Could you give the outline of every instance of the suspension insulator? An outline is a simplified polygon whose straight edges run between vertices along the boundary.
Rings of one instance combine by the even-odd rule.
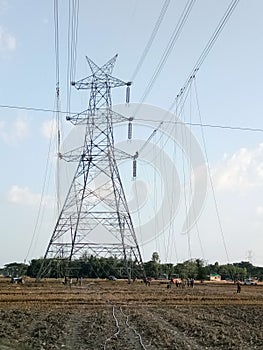
[[[137,160],[135,159],[133,159],[133,177],[134,179],[137,175]]]
[[[129,140],[132,139],[132,125],[131,120],[128,124],[128,138]]]
[[[126,92],[126,103],[128,104],[130,101],[130,90],[131,82],[129,82],[125,85],[127,85]]]
[[[57,136],[58,140],[57,141],[59,146],[61,142],[61,137],[60,130],[57,131]]]

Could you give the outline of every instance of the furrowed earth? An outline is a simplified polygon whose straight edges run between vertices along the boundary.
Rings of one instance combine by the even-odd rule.
[[[0,350],[34,350],[63,349],[67,350],[106,349],[145,349],[149,350],[160,349],[200,350],[207,349],[240,349],[244,350],[263,349],[263,285],[251,286],[242,286],[241,293],[236,293],[236,286],[232,283],[195,283],[194,288],[188,287],[182,288],[174,285],[170,288],[162,281],[153,281],[149,287],[139,280],[129,285],[125,280],[110,281],[106,280],[83,280],[82,285],[73,284],[65,287],[60,280],[45,280],[38,282],[27,279],[24,285],[12,284],[6,279],[0,279]]]

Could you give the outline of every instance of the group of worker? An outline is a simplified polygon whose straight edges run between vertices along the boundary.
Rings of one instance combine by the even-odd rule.
[[[180,287],[180,286],[184,288],[187,284],[187,286],[193,288],[194,286],[194,278],[181,279],[183,280],[176,278],[171,278],[167,286],[167,288],[171,288],[171,285],[174,284],[177,286],[175,287]]]

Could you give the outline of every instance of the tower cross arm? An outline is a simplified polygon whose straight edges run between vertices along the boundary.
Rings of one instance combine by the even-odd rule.
[[[110,75],[108,75],[107,78],[107,82],[110,88],[118,87],[123,86],[129,86],[132,84],[129,82],[125,82],[121,80]]]
[[[119,161],[121,160],[132,159],[135,157],[129,153],[117,148],[114,148],[114,151],[115,159]]]
[[[94,77],[95,76],[91,75],[76,82],[71,82],[71,85],[75,87],[75,88],[79,90],[80,89],[91,89],[93,87]]]
[[[76,82],[72,82],[71,85],[75,86],[75,88],[79,90],[82,89],[90,89],[97,88],[99,89],[107,87],[110,88],[125,86],[130,86],[132,82],[125,82],[122,80],[114,77],[110,75],[106,74],[107,75],[101,76],[91,75]]]

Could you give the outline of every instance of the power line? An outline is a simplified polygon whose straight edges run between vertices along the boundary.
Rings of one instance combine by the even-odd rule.
[[[59,45],[59,11],[58,0],[54,0],[53,6],[54,22],[54,43],[55,57],[55,61],[56,89],[56,111],[49,110],[56,115],[56,130],[52,130],[53,133],[56,133],[57,139],[57,154],[61,153],[60,152],[60,68]],[[48,180],[48,173],[50,169],[50,165],[51,149],[53,137],[50,138],[48,153],[44,175],[44,179],[36,220],[32,236],[26,256],[25,260],[27,260],[32,248],[34,240],[35,240],[38,228],[40,224],[41,214],[42,207],[44,203],[44,197],[47,186]],[[59,158],[57,158],[57,207],[59,211],[60,192],[59,194]],[[19,109],[33,110],[31,109],[33,108],[23,107]],[[13,106],[8,106],[8,108],[16,108]],[[38,111],[40,109],[33,109]],[[52,129],[55,127],[53,125]]]
[[[212,174],[209,163],[205,137],[204,133],[203,128],[201,128],[201,132],[204,148],[204,152],[207,164],[209,179],[212,191],[213,200],[214,200],[216,214],[219,227],[224,248],[226,256],[228,262],[230,261],[224,233],[223,228],[222,222],[220,216],[218,204],[216,198],[215,191],[213,183]],[[201,123],[202,121],[201,112],[198,98],[196,81],[194,85],[195,89],[195,95],[197,106],[198,113],[200,120]]]
[[[78,30],[78,24],[79,4],[79,0],[72,0],[72,7],[71,5],[71,1],[69,1],[68,18],[68,34],[67,43],[68,47],[67,68],[67,110],[69,115],[71,107],[71,95],[72,87],[71,82],[76,80],[75,79],[76,64],[77,52]]]
[[[174,106],[177,102],[179,97],[181,97],[199,70],[201,66],[211,50],[217,40],[219,36],[233,12],[236,7],[238,4],[239,0],[232,0],[232,1],[227,9],[224,14],[212,35],[209,40],[203,51],[199,57],[197,61],[183,86],[180,90],[170,108],[170,111]]]
[[[169,56],[180,34],[189,15],[195,2],[195,0],[189,0],[186,5],[182,13],[178,22],[175,27],[171,37],[170,38],[169,42],[163,54],[153,75],[141,99],[141,103],[144,102],[144,101],[152,89],[155,82],[157,78],[161,72],[163,68],[166,63]]]
[[[170,0],[165,0],[164,4],[163,5],[158,18],[155,24],[154,28],[148,41],[141,56],[135,69],[131,79],[129,80],[133,81],[137,75],[148,53],[157,34],[161,24],[169,6],[170,2]]]
[[[54,34],[55,42],[55,52],[56,60],[55,58],[56,66],[56,77],[57,95],[58,93],[60,80],[60,76],[59,57],[59,17],[58,4],[58,0],[54,0],[54,26],[55,36]]]
[[[30,242],[25,259],[26,262],[31,252],[35,238],[37,241],[37,231],[39,228],[41,224],[40,219],[41,221],[42,210],[44,205],[45,206],[46,205],[44,199],[45,194],[48,184],[48,177],[50,169],[50,167],[51,151],[53,138],[51,137],[49,141],[49,145],[47,157],[45,167],[44,174],[44,178],[38,209],[33,232]],[[54,133],[54,130],[52,130],[52,133]]]
[[[189,92],[189,88],[199,69],[215,43],[217,39],[237,5],[240,0],[233,0],[229,6],[220,21],[212,35],[203,51],[199,57],[185,83],[176,96],[169,109],[169,112],[174,108],[175,104],[178,106],[179,98],[183,101],[181,108],[182,108],[185,102],[184,96],[186,92]],[[168,47],[161,60],[144,94],[142,98],[141,103],[143,102],[150,91],[157,77],[166,61],[169,54],[174,45],[175,41],[179,34],[179,30],[181,30],[183,25],[187,18],[191,10],[194,3],[193,1],[189,1],[186,6],[176,27],[170,40]],[[157,131],[160,128],[161,124],[157,127]],[[138,107],[136,111],[137,113],[139,108]],[[223,127],[228,129],[230,127]],[[190,123],[187,125],[193,125]],[[260,129],[255,131],[261,131]]]
[[[56,188],[57,210],[59,214],[60,206],[60,162],[59,158],[61,143],[61,133],[60,126],[61,122],[60,111],[60,67],[59,44],[59,15],[58,0],[54,0],[54,18],[55,40],[55,52],[56,60],[55,58],[56,66],[56,111],[57,109],[56,116],[56,139],[57,145],[56,143],[57,149],[57,175]]]

